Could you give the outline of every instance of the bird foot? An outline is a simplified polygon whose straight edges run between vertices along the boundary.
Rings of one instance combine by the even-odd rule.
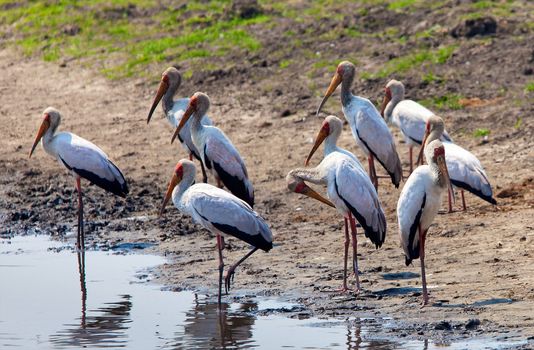
[[[227,295],[231,287],[231,284],[234,280],[235,272],[235,268],[231,267],[227,272],[225,279],[225,291]]]

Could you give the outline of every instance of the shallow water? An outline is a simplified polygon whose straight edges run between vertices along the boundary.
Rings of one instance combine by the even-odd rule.
[[[50,241],[46,236],[24,236],[0,240],[0,348],[49,349],[92,348],[167,349],[206,349],[215,348],[238,349],[399,349],[494,349],[503,346],[492,339],[470,340],[446,346],[428,341],[408,341],[383,332],[390,320],[380,319],[323,320],[315,318],[300,320],[286,317],[280,313],[261,316],[263,310],[290,309],[293,305],[276,300],[256,297],[241,297],[238,302],[223,305],[223,311],[219,311],[214,300],[188,292],[163,291],[160,286],[145,282],[150,278],[149,269],[163,263],[163,258],[149,255],[91,251],[85,253],[85,275],[79,266],[84,260],[65,243]]]

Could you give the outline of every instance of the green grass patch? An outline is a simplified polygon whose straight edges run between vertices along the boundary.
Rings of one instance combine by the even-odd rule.
[[[448,94],[444,95],[438,96],[426,99],[420,101],[423,105],[431,109],[435,108],[441,110],[445,109],[452,110],[458,110],[464,107],[460,104],[460,100],[463,96],[456,94]]]
[[[523,120],[521,117],[518,117],[514,125],[514,129],[517,130],[519,130],[521,127]]]
[[[489,129],[485,128],[478,128],[473,132],[473,136],[478,138],[483,137],[489,136],[491,132]]]
[[[524,90],[526,94],[527,93],[531,93],[534,92],[534,81],[527,83]]]
[[[388,7],[389,10],[396,11],[411,7],[416,4],[419,0],[394,0],[389,2]]]
[[[280,61],[279,66],[282,69],[284,69],[288,67],[292,62],[291,60],[287,59]]]

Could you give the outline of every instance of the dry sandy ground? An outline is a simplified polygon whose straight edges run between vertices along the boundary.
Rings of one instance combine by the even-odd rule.
[[[343,236],[342,220],[335,211],[287,191],[285,185],[285,174],[294,167],[302,166],[321,121],[310,117],[320,100],[310,97],[306,112],[285,118],[270,113],[269,105],[279,103],[263,96],[258,98],[254,107],[241,102],[256,91],[256,85],[244,84],[221,89],[214,85],[202,86],[214,101],[210,114],[233,141],[244,157],[256,189],[257,211],[269,221],[277,246],[269,253],[257,253],[238,270],[231,296],[253,293],[261,295],[279,295],[305,304],[304,314],[349,316],[389,316],[398,321],[398,332],[417,337],[459,337],[482,333],[524,339],[534,336],[534,185],[533,174],[534,164],[532,107],[516,107],[504,101],[454,112],[449,129],[456,141],[476,154],[485,166],[498,197],[498,206],[494,207],[467,194],[468,211],[439,215],[430,230],[427,249],[427,271],[433,305],[420,309],[419,261],[406,268],[398,240],[395,207],[400,192],[387,181],[381,181],[379,193],[388,221],[387,240],[378,251],[359,234],[359,256],[363,292],[360,296],[335,294],[334,290],[341,285]],[[39,147],[30,161],[27,156],[40,122],[42,110],[51,104],[63,112],[62,130],[69,130],[94,142],[106,151],[127,176],[132,189],[128,200],[112,198],[93,186],[86,186],[86,213],[88,246],[111,245],[120,242],[157,242],[156,251],[169,257],[169,263],[160,270],[160,281],[177,289],[192,288],[212,294],[216,292],[217,270],[215,239],[169,206],[163,219],[155,217],[176,160],[187,156],[179,146],[170,144],[171,131],[158,108],[157,117],[147,126],[146,118],[160,72],[154,72],[154,82],[135,80],[109,82],[92,71],[76,66],[65,67],[18,57],[8,51],[0,51],[0,119],[1,123],[0,156],[0,233],[44,232],[59,236],[73,232],[76,224],[74,181]],[[485,144],[467,134],[454,133],[468,123],[492,125],[492,134]],[[227,263],[235,261],[249,249],[236,239],[228,239],[225,254]],[[342,145],[364,160],[346,125],[341,139]],[[521,130],[515,130],[507,117],[525,113]],[[469,319],[479,319],[482,324],[472,331],[464,328]],[[450,332],[434,329],[443,320],[454,329]],[[399,143],[398,149],[406,167],[407,147]],[[183,88],[179,95],[189,95],[192,91]],[[326,76],[320,85],[327,86],[330,78]]]

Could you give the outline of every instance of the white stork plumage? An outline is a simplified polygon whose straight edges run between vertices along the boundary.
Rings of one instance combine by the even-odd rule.
[[[197,91],[191,98],[182,118],[172,138],[171,143],[185,126],[188,120],[193,117],[190,128],[193,142],[200,153],[203,163],[216,179],[220,188],[223,185],[232,193],[246,202],[252,207],[254,204],[254,190],[251,182],[248,177],[248,173],[244,162],[236,148],[225,134],[219,128],[201,123],[201,117],[206,114],[210,106],[210,98],[205,94]]]
[[[196,169],[193,162],[183,159],[178,162],[173,173],[160,212],[160,217],[167,203],[171,197],[175,206],[181,211],[191,216],[194,221],[213,233],[217,235],[217,244],[219,255],[219,289],[218,300],[220,305],[222,288],[222,277],[224,266],[222,251],[224,247],[223,235],[231,235],[255,247],[228,270],[225,279],[225,289],[228,293],[237,266],[259,249],[268,252],[272,247],[272,233],[263,218],[244,201],[229,193],[217,187],[207,184],[194,184]]]
[[[147,124],[149,123],[154,112],[160,100],[162,100],[162,106],[166,117],[173,130],[177,127],[185,111],[189,102],[189,98],[182,98],[174,100],[173,98],[182,81],[181,75],[175,67],[170,67],[163,72],[160,84],[147,118]],[[183,147],[189,153],[190,161],[194,157],[200,162],[203,179],[203,183],[207,183],[207,175],[201,158],[200,153],[192,141],[190,127],[191,122],[187,122],[185,126],[178,135],[179,140]],[[211,119],[205,114],[201,119],[201,124],[206,125],[213,125]]]
[[[291,191],[303,194],[319,200],[324,203],[335,207],[344,218],[345,228],[344,273],[342,291],[347,291],[347,261],[349,241],[348,222],[351,226],[353,253],[353,267],[356,279],[356,290],[360,290],[358,274],[356,225],[354,219],[358,221],[364,230],[366,236],[379,248],[384,243],[386,232],[386,220],[376,191],[369,177],[365,172],[357,158],[351,153],[337,146],[337,141],[341,133],[343,124],[341,120],[334,116],[328,116],[323,123],[314,145],[306,161],[306,166],[312,156],[323,141],[325,142],[324,153],[324,158],[316,168],[300,168],[292,170],[287,176],[288,187]],[[306,185],[304,181],[308,181],[315,184],[322,184],[327,186],[327,195],[330,201],[326,200]]]
[[[357,143],[368,157],[369,167],[369,175],[375,187],[378,188],[378,180],[374,163],[375,158],[385,169],[388,173],[393,183],[397,189],[402,178],[402,168],[393,137],[385,122],[374,105],[368,99],[358,96],[353,95],[350,90],[352,84],[355,76],[355,67],[351,62],[343,61],[338,66],[334,76],[317,111],[317,115],[325,103],[330,96],[335,90],[340,83],[341,85],[341,100],[343,113],[351,128],[352,133]]]
[[[43,120],[32,147],[29,153],[30,158],[41,138],[42,140],[42,145],[45,151],[50,155],[56,158],[60,164],[69,170],[74,176],[76,180],[76,186],[78,193],[78,238],[77,245],[79,249],[84,249],[83,210],[83,206],[81,186],[81,178],[84,178],[107,191],[121,197],[126,197],[128,191],[128,187],[125,178],[120,170],[108,157],[101,149],[92,143],[76,135],[68,132],[56,132],[61,120],[60,112],[54,108],[49,107],[43,111]]]
[[[493,192],[486,173],[480,161],[471,153],[460,146],[451,142],[443,142],[445,150],[447,166],[452,184],[460,189],[462,200],[463,209],[465,212],[466,208],[464,193],[465,190],[494,205],[498,204],[493,197]],[[442,138],[445,129],[443,119],[436,116],[432,116],[427,120],[424,138],[417,162],[422,161],[422,156],[425,146],[434,140]],[[449,212],[452,212],[452,202],[449,194],[448,203]]]
[[[412,260],[420,258],[423,293],[423,305],[428,304],[428,298],[424,260],[425,256],[425,240],[427,232],[440,207],[443,191],[448,188],[452,192],[445,156],[445,149],[439,140],[434,140],[425,148],[425,155],[428,165],[423,165],[416,168],[409,177],[402,190],[397,205],[397,211],[400,239],[405,255],[406,266],[410,264]]]
[[[425,124],[434,113],[415,101],[404,99],[405,93],[404,85],[400,81],[394,80],[390,80],[385,87],[385,94],[381,110],[381,114],[387,122],[396,126],[400,129],[405,141],[409,147],[410,174],[413,170],[413,147],[421,146],[425,130]],[[442,142],[447,141],[452,141],[445,129],[440,139]]]

